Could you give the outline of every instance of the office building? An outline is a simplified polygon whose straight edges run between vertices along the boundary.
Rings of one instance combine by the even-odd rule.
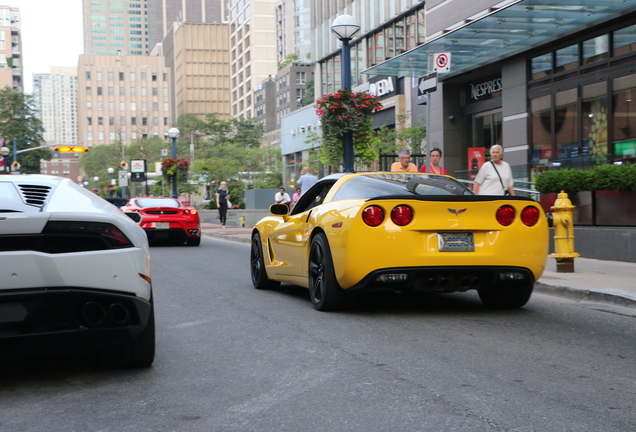
[[[22,52],[21,31],[20,12],[18,8],[7,6],[0,6],[0,88],[9,87],[24,91],[22,60]]]
[[[164,137],[171,126],[170,75],[163,56],[89,55],[80,55],[78,67],[78,139],[86,146],[91,147],[96,145],[120,142],[127,144],[138,138],[155,136]]]
[[[34,74],[33,81],[33,95],[38,113],[44,129],[43,137],[46,144],[56,144],[79,145],[77,130],[77,68],[69,67],[52,67],[49,73],[42,73]]]

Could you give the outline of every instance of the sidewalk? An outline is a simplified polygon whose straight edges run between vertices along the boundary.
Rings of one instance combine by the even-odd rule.
[[[578,258],[574,259],[574,273],[556,273],[556,259],[548,257],[546,268],[542,276],[535,285],[535,292],[544,293],[579,300],[586,300],[610,303],[625,306],[636,307],[636,263]],[[203,235],[239,242],[250,243],[251,227],[237,227],[227,226],[223,230],[220,225],[203,223],[202,228]]]

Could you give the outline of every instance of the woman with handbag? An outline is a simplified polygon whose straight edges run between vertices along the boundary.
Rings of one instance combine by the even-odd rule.
[[[491,160],[483,164],[478,173],[474,181],[473,190],[476,195],[515,195],[513,179],[511,169],[509,164],[502,160],[503,150],[502,146],[497,144],[492,146],[490,150]]]

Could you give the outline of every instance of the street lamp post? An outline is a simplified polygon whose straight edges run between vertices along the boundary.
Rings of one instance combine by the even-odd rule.
[[[175,128],[170,128],[168,132],[168,136],[172,139],[172,158],[176,160],[177,156],[177,152],[176,141],[180,134],[179,129]],[[178,198],[177,187],[177,177],[175,172],[172,179],[172,192],[171,197]]]
[[[332,22],[331,30],[342,42],[342,56],[341,61],[342,89],[351,89],[351,71],[350,48],[349,43],[354,36],[360,31],[360,27],[356,22],[355,18],[349,15],[340,15]],[[353,133],[349,131],[343,135],[343,172],[354,172],[354,161],[353,138]]]
[[[108,173],[110,178],[110,185],[113,186],[113,180],[114,168],[110,167],[107,170]],[[114,189],[110,189],[110,196],[112,197]]]
[[[93,187],[98,188],[98,184],[99,178],[98,176],[95,176],[93,179],[95,183],[95,186]]]

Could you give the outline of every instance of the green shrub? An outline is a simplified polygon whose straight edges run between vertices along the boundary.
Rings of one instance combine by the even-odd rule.
[[[614,191],[636,191],[636,164],[631,164],[627,163],[622,165],[600,165],[590,170],[565,169],[548,171],[541,174],[537,177],[535,184],[535,189],[542,193],[554,193],[563,190],[568,193],[573,193],[581,191],[611,190]]]

